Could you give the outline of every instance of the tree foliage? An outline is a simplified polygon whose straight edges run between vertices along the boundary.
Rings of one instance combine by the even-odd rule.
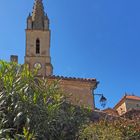
[[[61,90],[59,89],[57,81],[50,83],[45,79],[41,79],[36,77],[36,70],[32,73],[27,70],[29,69],[25,66],[20,66],[14,63],[7,63],[0,60],[0,138],[9,137],[15,139],[36,139],[55,140],[70,139],[68,140],[74,139],[80,125],[87,120],[83,118],[87,115],[83,110],[73,106],[67,104],[65,98],[62,94]]]

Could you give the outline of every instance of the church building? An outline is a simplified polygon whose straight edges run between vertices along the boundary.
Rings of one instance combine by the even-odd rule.
[[[38,67],[39,71],[38,72],[38,76],[48,78],[49,81],[58,80],[59,80],[59,84],[62,89],[64,93],[68,98],[68,99],[72,104],[81,106],[90,107],[94,109],[94,99],[93,94],[95,89],[96,89],[99,82],[95,79],[93,78],[87,79],[81,78],[57,76],[53,75],[53,67],[51,61],[50,51],[51,31],[49,26],[50,22],[48,17],[46,13],[44,12],[44,8],[42,0],[35,0],[32,13],[27,17],[26,38],[26,43],[25,62],[28,66],[31,71],[35,68]]]

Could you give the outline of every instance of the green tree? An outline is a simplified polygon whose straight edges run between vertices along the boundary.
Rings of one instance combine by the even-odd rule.
[[[88,121],[87,115],[88,111],[84,111],[83,109],[71,105],[66,103],[66,100],[58,86],[58,81],[48,82],[47,79],[41,78],[36,77],[37,70],[31,73],[25,65],[21,66],[14,63],[8,63],[0,60],[0,139],[4,138],[17,139],[25,139],[29,140],[32,139],[43,140],[41,139],[50,140],[60,140],[65,139],[70,140],[75,139],[79,127],[83,124]]]

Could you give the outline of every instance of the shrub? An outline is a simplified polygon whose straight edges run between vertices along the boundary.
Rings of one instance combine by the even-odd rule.
[[[105,121],[102,121],[94,123],[92,122],[88,125],[83,126],[83,128],[80,132],[79,136],[79,140],[122,140],[122,134],[120,130],[112,125],[112,123],[108,123]]]
[[[135,120],[124,119],[122,118],[117,118],[119,119],[113,121],[106,120],[102,120],[98,122],[94,123],[92,122],[88,124],[83,126],[79,133],[79,140],[139,140],[140,138],[140,120],[135,121]]]
[[[53,140],[59,140],[65,139],[70,140],[74,139],[80,125],[84,123],[87,119],[87,114],[83,109],[67,104],[65,98],[62,93],[58,86],[57,80],[51,83],[47,81],[47,79],[36,78],[36,70],[32,73],[27,70],[29,69],[25,66],[20,66],[14,63],[7,63],[0,60],[0,139],[8,137],[11,139],[35,139],[40,140],[38,139]]]

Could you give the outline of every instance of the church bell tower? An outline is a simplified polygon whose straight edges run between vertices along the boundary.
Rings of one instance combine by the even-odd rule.
[[[32,70],[37,67],[38,69],[38,75],[43,76],[49,76],[53,74],[53,68],[51,63],[50,50],[50,37],[49,20],[47,14],[45,14],[43,5],[42,0],[35,0],[32,13],[31,15],[30,13],[27,19],[26,36],[26,47],[25,60],[25,64],[27,64],[28,65],[30,70]]]

